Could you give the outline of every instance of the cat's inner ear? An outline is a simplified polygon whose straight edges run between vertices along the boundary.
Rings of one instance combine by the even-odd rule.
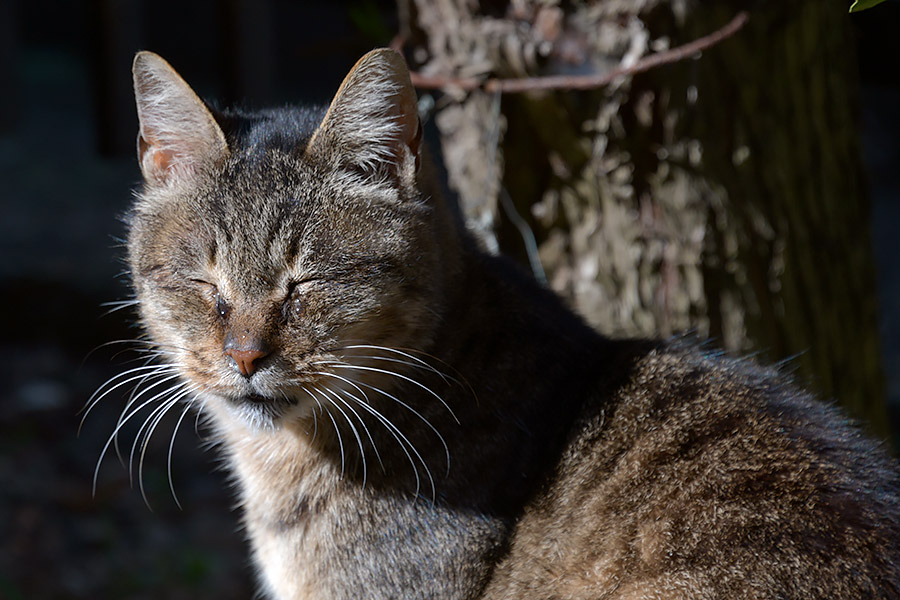
[[[370,52],[360,59],[345,78],[334,98],[322,123],[315,132],[308,146],[307,152],[329,161],[356,168],[372,174],[388,174],[398,178],[415,170],[418,164],[422,132],[418,116],[416,95],[411,83],[406,63],[400,54],[390,49],[379,49]]]
[[[176,178],[190,177],[204,165],[218,163],[228,154],[228,148],[224,134],[207,107],[175,70],[161,57],[152,52],[142,51],[135,56],[133,68],[135,98],[140,126],[137,146],[139,162],[145,179],[150,184],[165,184]]]

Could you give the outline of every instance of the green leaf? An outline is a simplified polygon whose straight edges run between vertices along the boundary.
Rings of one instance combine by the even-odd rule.
[[[850,10],[851,13],[861,11],[875,6],[885,0],[855,0],[853,4],[851,5]]]

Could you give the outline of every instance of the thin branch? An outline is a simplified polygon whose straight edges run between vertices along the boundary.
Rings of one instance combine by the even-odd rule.
[[[527,78],[505,79],[492,78],[485,80],[474,78],[458,78],[446,76],[428,76],[414,71],[410,73],[411,80],[414,86],[421,89],[438,89],[453,87],[467,91],[482,89],[489,93],[518,93],[541,90],[576,90],[593,89],[605,86],[620,77],[642,73],[662,65],[678,62],[688,59],[703,51],[716,45],[740,31],[749,20],[749,12],[741,11],[731,21],[721,28],[707,35],[672,49],[646,56],[629,67],[621,67],[603,74],[597,74],[573,76],[550,76]]]

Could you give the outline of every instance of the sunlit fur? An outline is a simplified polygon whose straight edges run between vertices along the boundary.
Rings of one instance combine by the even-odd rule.
[[[262,589],[271,598],[691,598],[896,598],[900,593],[900,515],[897,468],[873,442],[774,372],[679,341],[607,340],[590,329],[553,295],[503,260],[483,254],[437,193],[421,154],[415,96],[401,56],[381,49],[360,59],[327,110],[285,109],[252,113],[210,111],[161,57],[141,52],[135,60],[136,90],[143,142],[139,147],[145,183],[129,216],[128,256],[150,364],[135,366],[107,382],[89,402],[90,408],[137,383],[102,453],[125,451],[139,479],[147,441],[169,410],[183,423],[192,407],[202,411],[234,478]],[[228,352],[235,339],[263,353],[244,374]],[[130,447],[119,448],[116,434],[139,415],[144,421]]]

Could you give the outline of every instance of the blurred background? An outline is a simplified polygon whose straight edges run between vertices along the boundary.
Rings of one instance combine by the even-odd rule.
[[[668,335],[689,331],[731,351],[785,364],[801,383],[845,408],[894,449],[900,429],[900,171],[900,2],[893,0],[853,16],[841,2],[721,2],[714,8],[684,1],[531,2],[393,1],[142,1],[86,0],[66,2],[0,0],[0,347],[11,362],[0,396],[0,600],[32,598],[247,598],[253,594],[252,574],[226,475],[190,418],[174,441],[171,482],[182,508],[173,501],[166,461],[174,423],[165,419],[149,445],[142,475],[147,501],[112,452],[101,465],[92,497],[94,469],[126,398],[114,391],[90,413],[79,436],[80,407],[104,381],[132,365],[135,357],[105,343],[139,336],[128,308],[108,314],[103,304],[129,297],[120,220],[138,183],[130,67],[135,50],[152,49],[165,57],[202,96],[224,106],[327,102],[354,61],[370,48],[395,43],[422,76],[518,78],[557,74],[601,73],[714,32],[744,9],[752,19],[738,34],[698,57],[633,77],[621,77],[602,90],[501,96],[453,88],[420,90],[431,143],[472,230],[492,250],[509,254],[563,295],[592,323],[611,334]],[[137,431],[136,426],[121,433],[126,454]]]

